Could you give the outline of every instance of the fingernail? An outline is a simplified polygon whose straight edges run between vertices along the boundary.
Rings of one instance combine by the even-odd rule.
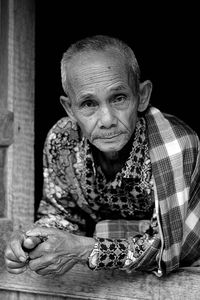
[[[21,262],[25,262],[27,258],[26,258],[22,256],[20,256],[19,259]]]

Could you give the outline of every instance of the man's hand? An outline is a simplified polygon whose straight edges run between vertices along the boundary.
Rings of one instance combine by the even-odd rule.
[[[10,240],[7,245],[4,256],[6,268],[7,268],[8,272],[15,274],[19,274],[23,272],[27,269],[27,262],[29,258],[28,252],[41,242],[41,239],[37,237],[33,237],[27,238],[24,232],[20,231],[14,231],[12,235]]]
[[[29,252],[30,261],[29,264],[30,269],[41,275],[61,275],[68,271],[78,262],[86,262],[88,256],[93,247],[95,240],[91,238],[75,235],[58,229],[50,228],[43,228],[39,227],[34,229],[27,232],[26,235],[30,237],[38,237],[45,240],[38,245],[35,249]]]

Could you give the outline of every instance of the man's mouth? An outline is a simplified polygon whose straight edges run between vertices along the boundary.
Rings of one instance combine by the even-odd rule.
[[[117,133],[113,134],[109,134],[103,135],[96,137],[95,138],[95,139],[110,140],[111,140],[121,135],[123,133]]]
[[[125,133],[121,131],[121,132],[114,131],[112,132],[101,132],[101,134],[97,134],[92,137],[92,142],[94,142],[96,140],[108,141],[108,142],[110,141],[111,142],[115,139],[119,138],[119,136],[120,136]]]
[[[119,134],[110,135],[102,137],[102,139],[111,139],[119,136],[120,134],[121,136],[121,133],[117,133]]]

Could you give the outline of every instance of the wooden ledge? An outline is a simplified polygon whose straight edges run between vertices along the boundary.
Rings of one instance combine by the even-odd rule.
[[[0,289],[41,295],[40,299],[48,299],[48,294],[51,300],[50,296],[54,295],[56,299],[63,299],[62,296],[66,299],[105,299],[114,300],[118,299],[122,300],[137,299],[174,299],[178,300],[189,299],[200,299],[200,273],[196,272],[181,271],[172,274],[166,277],[157,278],[154,274],[138,273],[127,274],[122,271],[106,272],[108,271],[92,271],[83,266],[75,266],[72,270],[63,276],[55,278],[47,278],[40,276],[29,270],[22,274],[18,275],[9,274],[3,267],[0,271]]]

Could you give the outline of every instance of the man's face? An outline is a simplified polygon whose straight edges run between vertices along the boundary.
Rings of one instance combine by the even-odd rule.
[[[129,75],[123,59],[121,55],[115,51],[110,51],[104,52],[91,52],[87,54],[76,56],[71,63],[68,79],[71,87],[69,95],[71,103],[71,110],[73,115],[80,127],[84,136],[97,148],[103,152],[111,152],[120,151],[128,142],[134,131],[137,117],[138,99],[134,92],[134,87]]]

